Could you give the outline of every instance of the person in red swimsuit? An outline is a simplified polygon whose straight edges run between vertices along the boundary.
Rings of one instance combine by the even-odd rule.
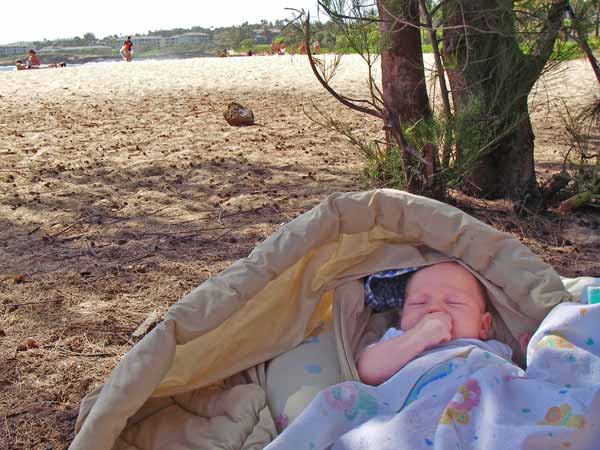
[[[26,64],[28,69],[39,69],[41,65],[41,63],[36,53],[32,48],[28,52],[28,57],[27,62]]]

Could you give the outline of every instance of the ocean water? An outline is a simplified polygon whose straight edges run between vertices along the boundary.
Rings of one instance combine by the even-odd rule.
[[[16,71],[14,70],[16,70],[14,65],[9,65],[11,66],[0,66],[0,72]],[[73,67],[83,65],[81,64],[68,64],[67,67]],[[94,64],[92,63],[87,63],[90,64]]]
[[[101,59],[79,63],[71,63],[67,62],[67,67],[75,67],[84,65],[109,64],[121,64],[124,62],[120,59],[113,58],[109,59]],[[162,61],[171,61],[178,62],[183,59],[188,59],[184,57],[177,57],[172,56],[170,57],[140,58],[134,59],[133,63],[137,63],[144,62],[161,60]],[[6,66],[0,66],[0,72],[15,71],[15,65],[8,65]],[[192,57],[197,58],[204,57],[213,58],[216,56],[208,54],[203,55],[196,55]]]

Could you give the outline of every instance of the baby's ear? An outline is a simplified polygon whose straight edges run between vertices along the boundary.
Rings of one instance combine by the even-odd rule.
[[[484,340],[488,339],[491,325],[492,317],[491,313],[487,312],[485,312],[482,316],[481,323],[481,327],[479,335],[480,340]]]

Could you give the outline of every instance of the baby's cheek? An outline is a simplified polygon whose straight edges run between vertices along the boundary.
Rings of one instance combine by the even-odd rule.
[[[480,324],[475,320],[471,320],[464,317],[460,315],[452,315],[451,326],[451,333],[452,339],[463,338],[477,338],[479,334]]]

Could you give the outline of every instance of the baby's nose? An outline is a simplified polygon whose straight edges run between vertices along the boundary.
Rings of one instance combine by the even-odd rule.
[[[429,311],[430,313],[439,312],[447,312],[447,308],[445,302],[441,302],[437,301],[439,302],[433,302],[430,304]]]

